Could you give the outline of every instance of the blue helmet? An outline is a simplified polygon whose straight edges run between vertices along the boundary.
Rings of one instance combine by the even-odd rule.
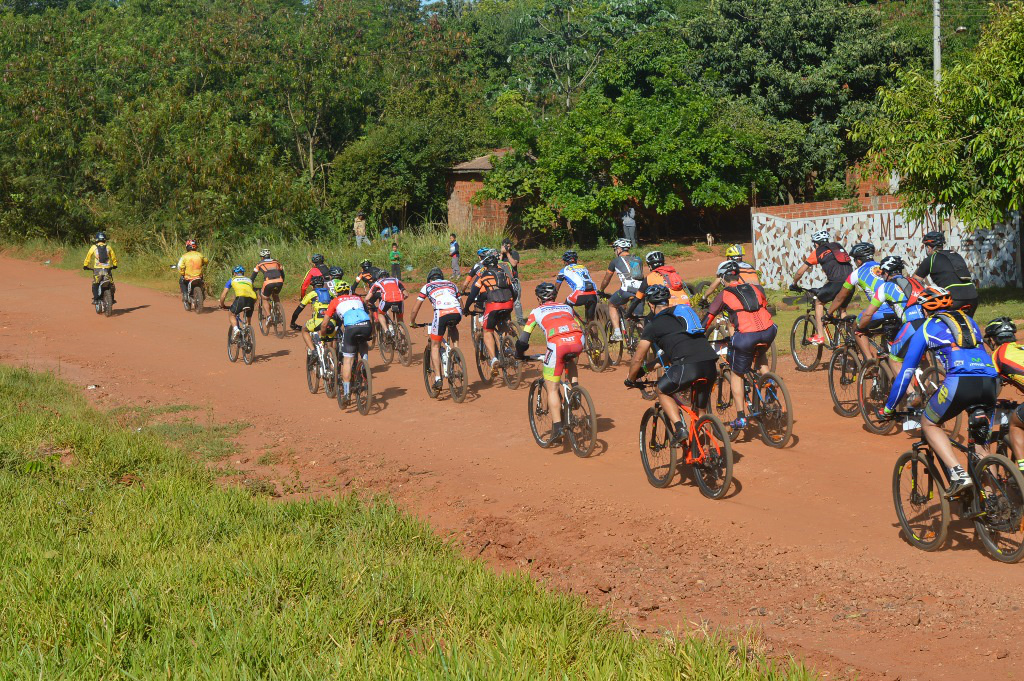
[[[479,249],[478,248],[477,253],[478,257],[482,259],[491,249],[490,249],[486,247],[483,247]]]
[[[244,274],[246,270],[245,269],[244,267],[240,265],[236,265],[233,269],[232,271],[234,275]]]

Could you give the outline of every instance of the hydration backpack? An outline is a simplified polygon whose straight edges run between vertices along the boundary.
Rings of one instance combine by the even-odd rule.
[[[674,267],[664,265],[653,270],[664,278],[665,284],[670,290],[675,291],[683,290],[684,286],[683,280],[674,268]]]
[[[954,273],[962,282],[966,283],[972,281],[971,273],[963,257],[958,253],[950,251],[940,251],[941,254],[947,258]]]
[[[909,307],[917,304],[921,294],[924,292],[925,288],[921,283],[914,279],[906,277],[902,275],[899,275],[890,280],[894,283],[907,295],[908,299],[906,306]]]
[[[726,290],[732,293],[737,299],[745,312],[756,312],[760,310],[764,307],[764,300],[752,284],[741,284],[734,286],[730,286]]]
[[[672,312],[676,319],[680,321],[684,327],[684,333],[693,336],[704,335],[705,329],[703,324],[699,316],[691,306],[683,304],[678,304],[671,308]]]
[[[817,247],[817,258],[819,263],[829,259],[829,256],[837,262],[845,264],[851,262],[851,258],[841,244],[835,242],[831,242],[826,244],[822,244]]]
[[[506,273],[506,268],[501,265],[507,265],[507,263],[499,263],[497,267],[489,269],[488,272],[494,277],[496,288],[502,289],[513,290],[512,277],[510,269]]]
[[[959,310],[939,312],[934,316],[942,320],[954,337],[956,345],[963,349],[973,349],[977,347],[981,344],[981,340],[969,318],[966,314]]]
[[[637,256],[632,256],[632,255],[627,258],[625,256],[621,256],[628,269],[628,275],[631,280],[639,281],[643,276],[642,271],[643,261]]]
[[[109,263],[109,254],[108,247],[104,244],[98,244],[96,247],[96,259],[99,264],[108,265]]]

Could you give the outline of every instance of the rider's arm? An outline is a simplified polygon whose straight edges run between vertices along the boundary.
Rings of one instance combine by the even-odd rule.
[[[89,249],[85,258],[83,262],[83,269],[87,270],[92,269],[91,262],[93,261],[96,250],[95,244],[89,248]]]
[[[480,293],[479,288],[475,282],[470,288],[467,295],[466,301],[463,308],[463,314],[468,316],[470,307],[476,300]]]
[[[109,258],[110,269],[116,269],[118,265],[116,254],[112,247],[108,246],[108,250]]]
[[[176,267],[180,275],[184,276],[185,262],[185,257],[183,254],[179,259]]]
[[[304,297],[311,282],[313,269],[311,267],[305,277],[300,287],[300,298]]]
[[[932,257],[931,255],[919,264],[913,275],[913,278],[923,285],[927,285],[927,279],[930,275],[931,271]]]
[[[797,284],[804,274],[810,269],[810,265],[805,262],[798,269],[794,274],[793,285]]]
[[[417,303],[413,309],[412,314],[410,321],[412,325],[416,325],[416,319],[419,311],[425,299],[425,298],[421,293],[418,297]]]
[[[708,297],[713,295],[722,284],[722,280],[720,277],[716,277],[707,288],[702,296],[706,300]]]
[[[219,301],[219,305],[224,306],[227,295],[230,288],[230,280],[229,280],[222,291]]]
[[[328,324],[337,309],[339,298],[334,298],[325,310],[319,330],[320,336],[326,336]]]
[[[641,339],[638,344],[631,361],[627,377],[628,382],[636,380],[643,371],[645,358],[651,346],[650,340]]]
[[[900,374],[896,378],[885,405],[886,411],[892,411],[904,395],[914,375],[927,348],[926,324],[916,331],[909,343]]]
[[[614,270],[606,270],[605,272],[598,290],[603,293],[606,287],[610,281],[614,273]]]
[[[638,305],[643,306],[643,299],[649,286],[646,276],[643,280],[642,280],[638,289],[625,312],[626,317],[633,316],[635,310]]]
[[[708,315],[705,321],[705,328],[709,328],[714,320],[726,307],[724,303],[724,291],[718,295],[711,303],[708,310]]]
[[[866,331],[871,322],[874,315],[877,311],[885,302],[884,286],[879,286],[874,293],[869,302],[869,304],[860,314],[857,321],[857,331],[862,332]]]

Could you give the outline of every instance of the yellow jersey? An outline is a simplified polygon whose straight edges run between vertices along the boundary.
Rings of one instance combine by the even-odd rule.
[[[236,276],[229,279],[225,286],[225,290],[231,289],[236,298],[243,297],[257,299],[257,295],[254,290],[252,281],[249,277],[241,276]]]
[[[1001,377],[1019,390],[1024,392],[1024,345],[1016,342],[1005,343],[996,349],[992,356],[993,363]]]
[[[312,314],[313,320],[318,324],[323,320],[323,316],[326,310],[330,305],[332,299],[327,289],[313,289],[307,292],[300,302],[302,308],[312,303]]]
[[[197,251],[189,251],[182,255],[178,263],[177,267],[181,276],[188,280],[195,280],[202,278],[204,266],[210,261]]]
[[[91,269],[109,269],[117,266],[117,259],[113,249],[103,242],[91,246],[83,262],[83,267]]]

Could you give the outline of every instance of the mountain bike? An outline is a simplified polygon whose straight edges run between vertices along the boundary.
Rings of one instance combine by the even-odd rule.
[[[107,269],[94,269],[94,282],[98,284],[100,296],[94,302],[94,307],[97,314],[102,314],[108,317],[112,316],[113,310],[115,285]]]
[[[739,436],[756,422],[759,428],[762,441],[768,446],[775,448],[784,448],[792,437],[793,420],[792,403],[788,389],[780,376],[770,372],[758,375],[755,368],[743,375],[744,392],[742,405],[747,425],[739,428],[735,423],[739,409],[731,385],[732,370],[726,358],[721,358],[719,372],[712,399],[715,412],[724,423],[731,441],[735,442]]]
[[[815,301],[819,288],[801,289],[803,297],[789,297],[782,299],[788,304],[793,304],[802,300],[807,304],[806,312],[795,319],[790,334],[790,351],[798,371],[813,371],[819,364],[825,348],[833,350],[845,344],[848,328],[840,324],[838,319],[829,315],[822,316],[825,343],[819,344],[811,343],[810,338],[817,334],[815,319]]]
[[[586,360],[589,368],[598,373],[603,371],[608,367],[610,362],[605,339],[603,335],[603,324],[599,322],[596,315],[593,321],[587,322],[584,317],[579,314],[579,306],[570,305],[577,322],[584,331],[584,349],[583,356]]]
[[[377,344],[380,353],[386,365],[392,362],[396,353],[398,354],[400,363],[404,366],[410,366],[412,359],[412,345],[409,330],[404,321],[396,321],[393,317],[391,309],[384,312],[378,312],[375,324]]]
[[[274,327],[275,334],[280,338],[285,337],[286,329],[283,314],[281,310],[280,303],[272,298],[270,298],[269,312],[264,311],[262,292],[257,303],[258,315],[258,323],[261,333],[265,336],[269,335],[270,327]]]
[[[720,355],[724,355],[728,347],[733,331],[731,323],[727,315],[723,314],[714,319],[712,327],[705,330],[708,340]],[[694,282],[693,287],[694,293],[690,303],[706,312],[709,308],[712,301],[707,298],[705,293],[711,283],[708,279]],[[775,372],[777,368],[777,337],[768,348],[768,361],[769,371]],[[774,316],[777,310],[774,304],[769,303],[767,307],[770,314]]]
[[[238,326],[239,333],[235,336],[233,327],[228,326],[227,350],[229,361],[236,362],[240,353],[245,364],[252,365],[255,355],[255,336],[252,328],[249,324],[246,314],[239,313],[234,315]]]
[[[317,394],[321,382],[323,383],[325,395],[329,398],[335,398],[338,385],[338,361],[334,339],[322,339],[318,331],[310,333],[314,346],[314,352],[306,356],[306,375],[309,392],[313,394]]]
[[[893,499],[898,520],[904,535],[913,546],[925,551],[936,551],[946,543],[952,511],[961,519],[972,521],[976,532],[987,552],[999,562],[1014,563],[1024,557],[1024,477],[1016,465],[1001,454],[978,455],[977,447],[983,447],[989,436],[990,420],[986,406],[968,408],[968,436],[966,446],[951,440],[952,447],[968,455],[966,469],[974,484],[952,499],[945,496],[949,483],[949,472],[923,437],[897,459],[892,479]],[[920,418],[921,410],[895,411],[894,416],[905,418]]]
[[[678,394],[672,394],[673,398],[680,407],[687,434],[686,439],[679,445],[672,443],[673,428],[659,401],[645,411],[641,419],[639,434],[641,461],[649,483],[656,488],[665,488],[671,484],[679,464],[678,446],[686,453],[682,461],[692,469],[695,481],[704,496],[711,499],[719,499],[726,495],[732,480],[733,454],[728,433],[724,425],[716,416],[709,414],[698,416]],[[640,380],[635,385],[653,387],[657,381]]]
[[[611,340],[616,327],[611,321],[610,316],[607,311],[609,303],[602,303],[598,308],[601,315],[608,320],[604,324],[604,336],[607,340],[606,344],[608,361],[611,366],[618,366],[621,362],[624,355],[633,356],[640,339],[644,323],[642,317],[627,317],[623,309],[619,309],[619,322],[618,329],[621,339],[617,341]],[[604,299],[610,298],[609,294],[598,293]]]
[[[561,408],[561,420],[563,437],[567,439],[573,451],[578,457],[585,458],[591,454],[596,444],[596,418],[593,403],[588,391],[580,384],[570,385],[564,378],[559,383],[559,397]],[[539,447],[546,448],[554,444],[553,425],[544,378],[540,377],[531,383],[528,398],[528,416],[532,434]],[[545,355],[527,356],[527,361],[544,361]],[[564,358],[576,360],[576,356],[568,354]]]
[[[839,345],[834,349],[828,364],[828,377],[830,394],[837,411],[840,415],[849,418],[857,416],[860,410],[857,395],[858,377],[866,359],[856,341],[856,317],[852,314],[833,320],[837,326]],[[874,340],[869,338],[877,356],[883,349]]]
[[[900,423],[892,419],[878,419],[877,411],[885,405],[892,388],[894,376],[887,360],[888,354],[881,354],[878,359],[865,361],[857,378],[858,407],[866,429],[870,432],[879,435],[887,435],[895,432]],[[944,374],[937,365],[916,367],[915,374],[901,403],[912,408],[923,407],[937,390],[941,389],[944,382]],[[954,439],[960,432],[963,415],[962,413],[943,424],[943,429]],[[911,419],[902,424],[904,431],[913,430],[920,427],[919,423]]]
[[[494,330],[496,352],[498,359],[497,367],[507,387],[514,390],[521,385],[523,368],[522,362],[515,357],[515,346],[519,333],[518,327],[509,319],[503,319]],[[485,382],[492,382],[494,377],[490,364],[490,354],[486,347],[480,312],[472,315],[471,324],[471,337],[473,342],[475,363],[480,379]]]
[[[353,400],[359,413],[366,416],[372,407],[373,399],[372,373],[369,365],[367,341],[360,342],[353,361],[350,385],[350,393],[348,397]],[[344,409],[347,405],[347,400],[340,382],[342,358],[338,357],[337,370],[339,378],[339,384],[336,392],[339,408]]]
[[[447,381],[453,401],[461,404],[465,399],[468,389],[468,369],[464,355],[458,347],[450,343],[450,328],[441,341],[439,349],[442,381]],[[431,341],[427,341],[422,360],[424,381],[428,396],[436,399],[442,392],[434,387],[438,377],[433,370],[431,358]],[[413,328],[428,326],[427,324],[413,324]]]
[[[1009,440],[1009,432],[1010,420],[1019,403],[1005,399],[998,399],[991,419],[990,434],[986,444],[991,452],[991,445],[995,445],[994,453],[1002,455],[1015,462],[1024,474],[1024,461],[1017,460],[1013,453]]]

